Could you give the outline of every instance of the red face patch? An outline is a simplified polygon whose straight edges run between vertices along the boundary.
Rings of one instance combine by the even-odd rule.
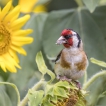
[[[63,36],[67,35],[72,34],[71,30],[69,29],[64,29],[61,34]]]
[[[62,44],[67,48],[68,48],[73,45],[73,39],[71,38],[67,40],[67,43]]]

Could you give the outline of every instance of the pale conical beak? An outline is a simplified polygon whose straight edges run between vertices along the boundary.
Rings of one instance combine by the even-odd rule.
[[[56,44],[60,45],[59,44],[67,43],[66,39],[62,36],[57,40]]]

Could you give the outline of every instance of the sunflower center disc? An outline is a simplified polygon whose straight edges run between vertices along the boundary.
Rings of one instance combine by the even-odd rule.
[[[6,27],[1,23],[0,24],[0,55],[1,55],[7,52],[11,41],[10,34],[10,33]]]

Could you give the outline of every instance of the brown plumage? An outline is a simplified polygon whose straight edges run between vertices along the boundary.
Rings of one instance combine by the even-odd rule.
[[[75,63],[75,65],[79,71],[81,71],[79,70],[85,71],[87,63],[87,58],[85,52],[84,51],[80,53],[84,54],[83,55],[81,62]]]
[[[68,54],[66,53],[65,55],[64,52],[62,52],[61,55],[61,63],[60,63],[62,67],[67,69],[71,69],[71,65],[70,62],[69,62],[64,58],[67,56],[64,56]]]

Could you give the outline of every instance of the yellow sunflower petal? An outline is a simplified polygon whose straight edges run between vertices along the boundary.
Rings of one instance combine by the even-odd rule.
[[[27,44],[30,44],[32,41],[32,39],[29,41],[24,42],[26,41],[22,42],[13,40],[15,41],[12,41],[13,46],[14,45],[17,45],[18,42],[18,46],[23,46]]]
[[[0,63],[1,67],[5,73],[6,72],[7,72],[6,68],[4,63]]]
[[[16,62],[9,54],[8,52],[7,54],[3,55],[3,58],[7,60],[5,61],[7,61],[15,66],[20,69],[22,68],[16,63]]]
[[[18,18],[20,14],[21,13],[16,13],[15,16],[11,19],[11,23],[12,22]]]
[[[13,63],[11,63],[6,59],[8,58],[5,58],[2,56],[3,63],[5,64],[5,67],[8,71],[13,72],[17,72],[17,71]]]
[[[12,44],[13,44],[17,45],[17,42],[19,47],[20,46],[21,46],[25,44],[29,44],[32,43],[33,39],[34,38],[28,37],[12,37]]]
[[[9,1],[5,7],[3,9],[0,14],[0,20],[2,20],[8,12],[12,4],[12,1]]]
[[[6,61],[5,60],[5,64],[8,71],[16,73],[17,71],[15,67],[13,66],[15,65],[8,65],[10,64]]]
[[[12,44],[11,49],[16,51],[21,54],[26,55],[27,55],[26,51],[21,47],[18,47],[14,45],[13,46]]]
[[[28,0],[19,0],[19,4],[21,7],[21,12],[26,13],[31,12],[34,6],[38,1],[39,0],[30,0],[32,1]]]
[[[2,71],[7,72],[4,62],[2,58],[2,56],[0,56],[0,67],[4,70]]]
[[[9,54],[15,59],[17,63],[19,63],[19,59],[15,51],[11,49],[9,49]]]
[[[33,32],[33,30],[29,29],[25,30],[17,30],[12,33],[12,36],[25,36]]]
[[[30,15],[26,15],[18,19],[12,23],[11,24],[11,29],[14,30],[20,29],[29,19],[30,17]]]
[[[20,6],[17,6],[5,17],[4,22],[6,23],[12,21],[10,20],[14,21],[19,15],[20,11]]]

